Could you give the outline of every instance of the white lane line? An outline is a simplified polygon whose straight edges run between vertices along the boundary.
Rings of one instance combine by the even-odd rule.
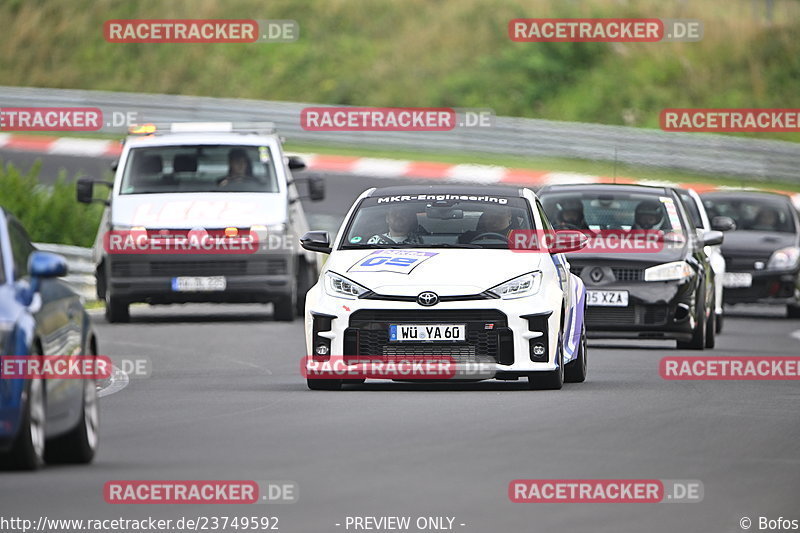
[[[390,178],[402,177],[408,170],[410,163],[409,161],[388,159],[366,158],[360,158],[350,171],[351,174]]]
[[[90,156],[95,157],[103,155],[107,152],[112,143],[112,141],[74,138],[60,138],[48,146],[47,152],[51,154],[74,155]]]
[[[123,371],[115,366],[112,366],[113,370],[111,376],[110,376],[108,385],[98,390],[98,397],[104,397],[113,394],[122,390],[128,385],[129,381],[128,375]]]
[[[549,172],[544,177],[545,184],[587,184],[596,183],[600,180],[598,176],[579,173],[563,172]]]
[[[453,165],[450,169],[446,171],[446,179],[457,181],[471,182],[481,184],[490,184],[499,182],[507,172],[507,168],[500,166],[483,165],[473,164],[461,164],[457,165]]]
[[[10,139],[12,134],[8,134],[0,133],[0,147],[3,147]]]
[[[793,337],[799,340],[800,340],[800,330],[795,330],[797,331],[792,332],[791,335]]]

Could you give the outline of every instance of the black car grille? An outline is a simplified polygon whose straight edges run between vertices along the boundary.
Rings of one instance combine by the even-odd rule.
[[[625,268],[612,268],[612,271],[616,280],[620,282],[638,281],[642,281],[644,279],[643,270],[641,269]]]
[[[617,307],[591,306],[587,308],[586,317],[586,321],[587,327],[592,328],[607,326],[623,326],[627,325],[648,326],[665,325],[667,318],[667,307],[665,303],[658,305],[630,305],[626,307]]]
[[[164,277],[185,276],[226,276],[255,275],[282,275],[288,272],[286,259],[268,259],[261,261],[249,261],[239,260],[223,261],[219,260],[209,261],[190,261],[186,260],[174,261],[152,261],[154,262],[117,260],[112,261],[112,276],[117,277],[148,276]]]
[[[491,357],[497,359],[500,336],[507,331],[507,315],[495,310],[361,310],[351,314],[349,327],[345,334],[345,345],[354,346],[358,353],[345,355],[369,355],[392,356],[402,355],[427,356],[448,356],[460,362],[473,360],[477,357]],[[457,342],[393,343],[389,341],[389,324],[418,323],[466,324],[466,342]],[[486,329],[489,323],[492,329]]]
[[[761,262],[764,266],[768,263],[770,256],[754,256],[729,256],[725,257],[726,265],[726,270],[732,272],[751,272],[756,270],[755,265],[756,262]]]

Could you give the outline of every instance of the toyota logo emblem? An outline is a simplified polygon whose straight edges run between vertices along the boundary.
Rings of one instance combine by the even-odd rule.
[[[424,306],[432,306],[438,304],[439,298],[437,294],[433,292],[428,291],[420,293],[417,297],[417,304]]]
[[[600,268],[595,268],[590,271],[590,278],[594,283],[598,282],[603,279],[604,275],[603,270]]]

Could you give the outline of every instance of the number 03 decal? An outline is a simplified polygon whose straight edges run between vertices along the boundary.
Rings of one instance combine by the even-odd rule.
[[[436,253],[411,250],[378,250],[357,261],[347,272],[392,272],[404,274],[408,274],[415,268],[425,261],[438,254]]]

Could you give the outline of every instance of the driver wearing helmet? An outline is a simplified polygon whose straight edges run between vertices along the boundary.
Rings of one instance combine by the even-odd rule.
[[[664,216],[661,204],[655,201],[645,200],[638,204],[635,210],[634,222],[632,229],[646,230],[659,229],[658,226],[662,223]]]
[[[512,214],[510,210],[492,206],[485,209],[479,219],[475,230],[465,231],[458,239],[458,243],[468,243],[483,235],[500,235],[507,240],[512,229]]]
[[[385,233],[372,236],[366,243],[370,244],[422,244],[422,239],[420,235],[420,229],[416,211],[413,209],[403,206],[393,206],[387,214],[386,219],[388,225],[389,231]]]
[[[585,219],[583,204],[580,200],[575,199],[572,199],[561,202],[561,209],[557,214],[555,223],[556,229],[586,230],[590,229],[588,224]]]

